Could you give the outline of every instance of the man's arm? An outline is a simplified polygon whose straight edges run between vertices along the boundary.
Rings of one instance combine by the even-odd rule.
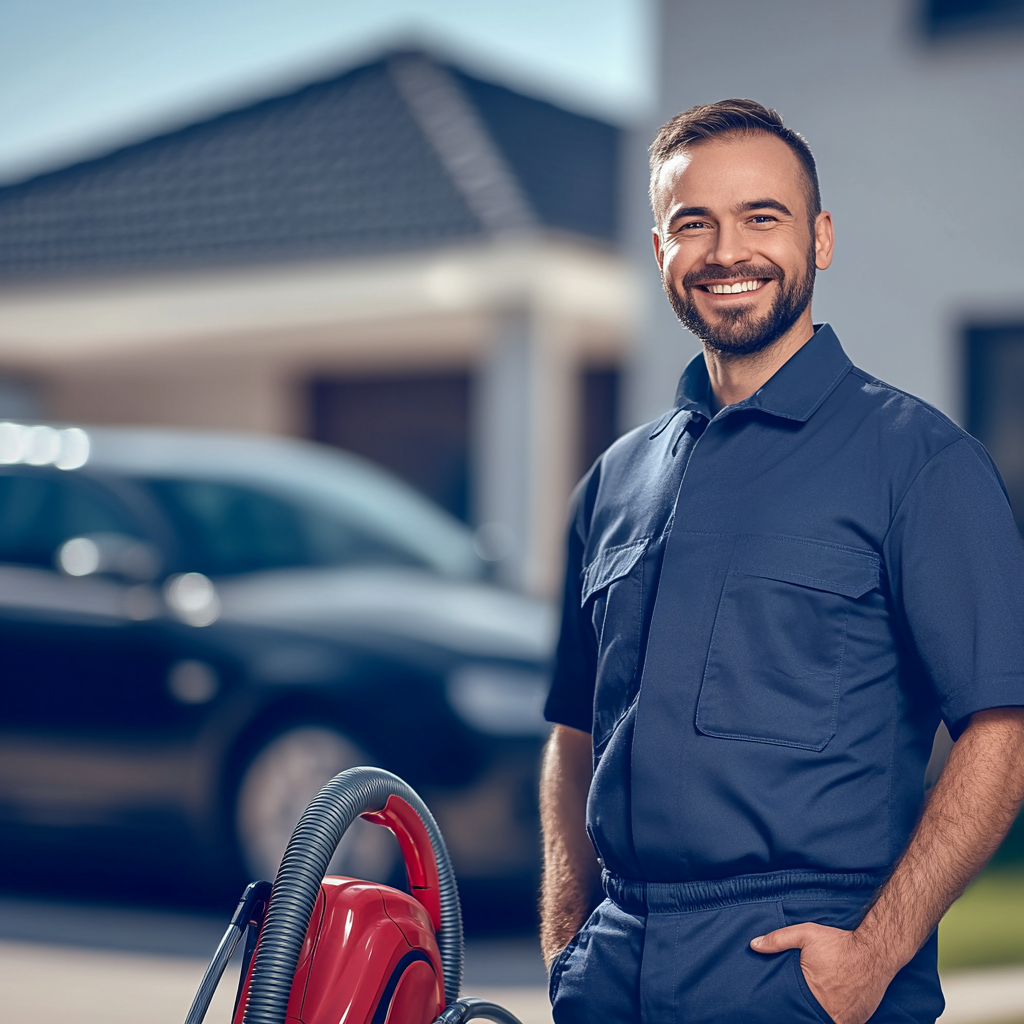
[[[587,797],[592,776],[592,743],[590,734],[562,725],[555,725],[545,751],[541,780],[541,819],[544,841],[544,867],[541,895],[541,948],[545,964],[549,966],[583,923],[589,913],[599,889],[600,869],[585,823]]]
[[[1024,708],[999,708],[975,713],[951,752],[907,848],[861,924],[853,932],[809,923],[786,927],[752,940],[751,947],[762,954],[793,948],[801,948],[801,965],[812,993],[838,1024],[864,1024],[877,1007],[894,975],[914,956],[946,911],[993,854],[1011,826],[1024,798]]]

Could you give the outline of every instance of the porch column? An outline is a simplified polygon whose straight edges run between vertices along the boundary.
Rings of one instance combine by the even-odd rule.
[[[577,470],[579,404],[577,362],[571,325],[539,309],[521,306],[498,315],[492,339],[482,361],[476,383],[474,409],[474,516],[483,544],[493,546],[492,554],[504,554],[496,564],[500,581],[535,594],[551,597],[559,590],[562,572],[562,550],[567,501]]]

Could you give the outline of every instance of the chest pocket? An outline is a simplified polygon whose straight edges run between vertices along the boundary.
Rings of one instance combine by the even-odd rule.
[[[636,694],[636,680],[642,623],[644,557],[650,538],[642,538],[631,542],[602,549],[582,572],[581,607],[589,610],[597,647],[597,680],[594,709],[594,742],[596,750],[606,740]]]
[[[856,612],[856,601],[879,585],[880,561],[875,553],[787,537],[744,537],[738,541],[720,599],[696,712],[696,728],[708,736],[768,743],[821,751],[835,733],[849,615]]]

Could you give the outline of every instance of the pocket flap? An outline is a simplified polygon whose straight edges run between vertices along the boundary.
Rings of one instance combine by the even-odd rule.
[[[782,536],[745,536],[738,541],[733,557],[731,571],[830,592],[857,599],[878,586],[880,579],[880,559],[876,553],[808,539]]]
[[[625,544],[605,548],[582,570],[582,582],[581,605],[585,603],[594,593],[616,580],[629,574],[643,555],[651,538],[642,538]]]

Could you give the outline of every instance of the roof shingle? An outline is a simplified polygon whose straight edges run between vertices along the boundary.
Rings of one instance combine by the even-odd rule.
[[[0,189],[0,279],[207,266],[374,253],[418,248],[485,234],[490,228],[456,170],[464,154],[438,151],[459,135],[430,133],[395,84],[395,59],[426,61],[459,89],[479,117],[470,119],[487,134],[480,144],[504,163],[538,224],[610,241],[615,235],[618,129],[472,77],[420,54],[392,54],[366,66],[79,164]]]

